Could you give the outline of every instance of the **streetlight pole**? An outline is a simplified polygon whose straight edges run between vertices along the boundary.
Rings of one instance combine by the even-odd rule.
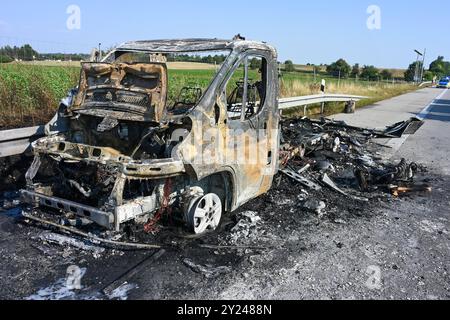
[[[415,83],[419,83],[419,78],[421,75],[421,67],[419,70],[420,57],[424,55],[423,54],[417,50],[414,50],[417,55],[417,57],[415,67],[415,74],[414,81]]]
[[[425,70],[425,63],[426,53],[426,49],[425,47],[423,55],[422,66],[421,75],[420,82],[423,81],[424,74]]]

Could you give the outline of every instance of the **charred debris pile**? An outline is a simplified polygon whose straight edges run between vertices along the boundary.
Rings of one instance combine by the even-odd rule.
[[[306,118],[301,119],[285,120],[283,124],[283,133],[280,154],[280,173],[275,183],[280,186],[282,179],[300,186],[303,194],[297,196],[305,209],[321,214],[326,209],[327,204],[319,199],[331,193],[342,197],[342,202],[368,202],[373,199],[404,196],[404,195],[431,191],[431,186],[416,182],[416,174],[426,171],[424,167],[403,159],[396,163],[382,158],[383,150],[391,148],[381,143],[376,139],[386,139],[399,138],[406,134],[414,134],[424,123],[415,118],[394,125],[383,130],[368,129],[350,126],[343,122],[335,121],[323,118],[319,120],[313,120]]]
[[[227,245],[245,244],[253,238],[249,235],[262,221],[259,214],[267,224],[271,222],[270,215],[274,214],[273,219],[277,219],[278,215],[287,217],[281,198],[288,199],[291,210],[309,212],[316,215],[320,218],[326,215],[335,219],[342,212],[362,212],[370,207],[370,203],[404,196],[430,192],[432,187],[428,184],[419,182],[421,173],[426,172],[426,168],[405,159],[395,162],[382,157],[389,146],[385,145],[384,139],[400,138],[405,134],[414,134],[424,123],[414,118],[394,125],[383,130],[368,129],[350,126],[345,123],[326,119],[314,120],[306,118],[284,120],[282,124],[282,135],[279,155],[280,161],[280,170],[269,193],[244,206],[243,210],[255,210],[256,212],[239,212],[225,221],[223,229],[227,230],[232,226],[230,241],[225,241]],[[102,243],[120,247],[123,241],[131,241],[126,247],[145,249],[155,249],[160,245],[138,245],[134,242],[146,243],[150,242],[167,243],[180,237],[172,233],[158,232],[164,230],[181,231],[167,215],[160,221],[162,225],[149,235],[138,227],[119,234],[106,232],[99,235],[97,230],[87,226],[86,233],[78,232],[78,236],[90,239],[95,243]],[[37,218],[25,217],[35,222],[45,222]],[[54,228],[61,229],[60,224],[53,224]],[[67,228],[68,233],[73,233],[73,228]],[[84,223],[79,224],[76,220],[77,227],[81,227]],[[254,235],[261,241],[261,235]],[[205,241],[212,238],[206,237]]]

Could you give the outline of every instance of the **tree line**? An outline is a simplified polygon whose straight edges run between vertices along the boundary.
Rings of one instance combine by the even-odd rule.
[[[203,56],[199,55],[177,54],[171,54],[167,56],[167,60],[170,62],[189,62],[200,63],[215,64],[219,65],[223,63],[227,57],[224,55],[211,55]]]
[[[23,61],[46,60],[66,60],[79,61],[89,59],[89,55],[85,54],[75,54],[53,53],[40,53],[33,49],[31,45],[26,44],[20,47],[16,46],[5,46],[0,48],[0,63],[8,63],[14,61]]]
[[[392,80],[394,77],[391,71],[387,69],[381,70],[372,65],[366,65],[361,67],[358,63],[352,66],[343,59],[340,59],[335,62],[329,65],[325,65],[326,69],[326,73],[331,76],[338,78],[339,77],[344,79],[347,78],[358,78],[364,80],[374,81],[383,80]],[[287,60],[284,64],[286,72],[292,72],[296,71],[295,65],[291,60]],[[316,72],[320,73],[318,66],[308,64],[308,66],[313,66],[311,67],[316,68]],[[320,66],[321,67],[325,66],[322,63]]]
[[[432,80],[447,76],[450,76],[450,62],[443,60],[446,59],[442,56],[440,56],[430,64],[428,70],[425,70],[423,80],[428,81],[432,81]],[[412,62],[409,66],[405,73],[405,80],[410,81],[414,81],[415,79],[416,65],[419,70],[422,70],[423,64],[422,62]]]
[[[380,69],[372,65],[365,65],[361,67],[358,63],[352,66],[350,66],[344,59],[340,59],[335,62],[329,65],[328,65],[326,69],[327,73],[335,77],[348,78],[358,78],[364,80],[372,81],[387,80],[392,80],[394,77],[393,73],[387,69],[380,70]]]
[[[387,80],[392,80],[396,78],[390,69],[380,69],[372,65],[365,65],[361,67],[358,63],[352,66],[344,59],[340,59],[326,66],[326,73],[334,77],[347,78],[358,78],[364,80],[374,81]],[[444,60],[444,56],[440,56],[430,64],[428,69],[424,71],[424,79],[422,80],[430,81],[434,79],[446,76],[450,76],[450,62]],[[422,71],[422,62],[415,62],[410,64],[408,68],[404,73],[404,81],[415,81],[416,66],[418,63],[418,69]],[[288,60],[284,63],[286,72],[292,72],[296,71],[295,64],[290,60]]]
[[[28,44],[26,44],[20,47],[14,46],[6,46],[0,48],[0,63],[8,63],[14,61],[53,60],[70,60],[75,61],[88,60],[91,56],[87,54],[75,54],[53,53],[39,53]],[[221,65],[227,57],[226,55],[199,55],[177,54],[172,54],[167,56],[168,62],[192,62],[214,64]],[[256,60],[251,62],[251,67],[256,69],[260,63]]]

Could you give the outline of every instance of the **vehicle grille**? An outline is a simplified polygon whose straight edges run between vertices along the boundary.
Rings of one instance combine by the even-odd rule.
[[[86,103],[112,103],[114,102],[134,105],[142,107],[146,107],[150,105],[150,100],[148,95],[139,93],[134,93],[123,91],[107,91],[101,90],[103,91],[95,91],[87,94],[85,100]]]

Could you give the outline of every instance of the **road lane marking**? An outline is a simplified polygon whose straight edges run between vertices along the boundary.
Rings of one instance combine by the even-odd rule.
[[[439,105],[434,102],[438,100],[439,100],[447,93],[449,89],[446,89],[441,93],[429,104],[421,111],[421,113],[416,116],[420,120],[424,121],[430,112],[434,105]],[[409,135],[404,135],[400,138],[392,139],[387,142],[386,145],[392,148],[393,154],[394,154],[398,151],[411,135],[407,134]],[[450,105],[446,105],[446,106],[450,106]]]
[[[450,107],[450,102],[449,104],[437,103],[433,103],[430,105],[435,106],[445,106]]]
[[[430,113],[432,108],[435,103],[436,100],[439,100],[447,93],[449,89],[445,89],[442,93],[435,98],[429,105],[427,105],[417,117],[418,118],[421,120],[425,120],[428,114]]]

